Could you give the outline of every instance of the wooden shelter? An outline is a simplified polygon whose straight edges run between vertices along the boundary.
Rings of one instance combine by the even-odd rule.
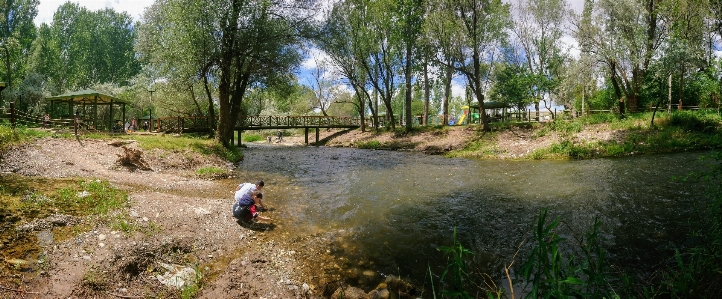
[[[506,119],[507,109],[511,107],[509,104],[501,102],[493,101],[485,101],[484,104],[485,111],[488,117],[489,117],[489,121],[501,121]],[[480,108],[478,104],[470,106],[471,110],[476,112],[477,114],[480,113]]]
[[[118,98],[95,91],[96,90],[88,89],[46,98],[50,105],[51,118],[73,118],[77,117],[79,121],[89,128],[108,131],[116,129],[122,130],[122,124],[126,119],[126,106],[128,103]],[[116,126],[119,121],[121,126]]]

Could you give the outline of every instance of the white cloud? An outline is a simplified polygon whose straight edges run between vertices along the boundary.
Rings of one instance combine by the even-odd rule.
[[[155,0],[108,0],[104,1],[96,0],[70,0],[72,2],[86,8],[91,11],[95,11],[106,8],[112,8],[118,12],[126,12],[135,20],[139,20],[143,13],[145,8],[153,4]],[[67,0],[41,0],[38,6],[38,14],[34,21],[37,26],[43,23],[51,24],[54,14],[61,5],[69,1]]]
[[[317,62],[319,62],[330,59],[329,58],[329,56],[323,51],[315,47],[310,50],[306,59],[302,62],[301,67],[302,69],[307,70],[312,70],[317,68]]]
[[[466,95],[466,84],[463,80],[456,78],[452,81],[451,87],[452,93],[452,97],[460,97],[464,99]]]

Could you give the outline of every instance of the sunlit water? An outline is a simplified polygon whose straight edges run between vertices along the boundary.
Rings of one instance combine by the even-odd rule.
[[[411,153],[340,148],[268,146],[251,145],[244,153],[245,157],[238,169],[249,174],[247,181],[263,178],[267,184],[265,201],[274,208],[274,220],[300,234],[343,231],[342,237],[329,250],[343,260],[343,268],[375,271],[383,275],[402,275],[420,284],[430,264],[435,271],[446,264],[437,248],[451,245],[455,227],[462,245],[475,253],[473,266],[495,276],[500,275],[499,264],[508,264],[522,241],[530,235],[532,223],[542,208],[549,208],[551,217],[559,216],[573,233],[582,235],[596,216],[604,222],[603,235],[608,238],[613,260],[621,264],[643,267],[656,263],[661,256],[666,256],[676,243],[684,241],[685,228],[702,189],[700,185],[671,179],[703,168],[704,163],[697,160],[701,154],[683,154],[580,161],[502,161],[455,159]],[[357,282],[368,289],[378,282]],[[569,229],[561,232],[570,236]]]

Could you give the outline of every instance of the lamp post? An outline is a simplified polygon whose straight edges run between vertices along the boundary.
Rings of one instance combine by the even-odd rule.
[[[149,128],[152,132],[153,123],[152,118],[152,95],[155,91],[151,89],[149,90],[150,96],[150,104],[149,121]]]

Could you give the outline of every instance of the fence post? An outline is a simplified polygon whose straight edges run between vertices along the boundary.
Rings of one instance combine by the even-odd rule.
[[[15,114],[16,116],[15,110],[15,106],[14,102],[10,102],[11,121],[11,128],[15,129]]]

